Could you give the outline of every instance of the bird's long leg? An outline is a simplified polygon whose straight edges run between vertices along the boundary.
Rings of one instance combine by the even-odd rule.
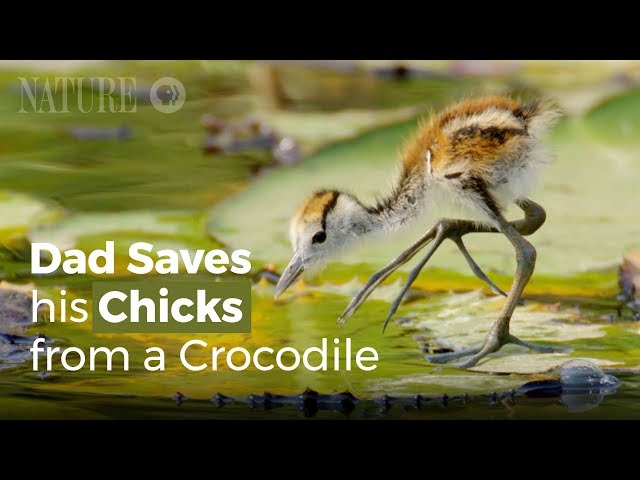
[[[491,227],[486,228],[478,227],[472,222],[459,220],[455,221],[442,220],[438,225],[442,227],[442,240],[434,244],[430,249],[423,260],[412,270],[401,292],[394,301],[383,326],[384,333],[390,319],[396,311],[408,290],[444,238],[449,238],[456,244],[474,274],[488,285],[493,293],[508,297],[508,295],[493,282],[488,277],[477,264],[467,250],[461,237],[468,233],[497,232]],[[533,201],[523,198],[515,203],[525,212],[525,219],[511,222],[518,232],[524,235],[528,235],[534,232],[544,223],[546,216],[544,209]],[[453,227],[448,231],[446,227]],[[522,303],[519,299],[518,304]]]
[[[440,358],[441,361],[449,361],[453,359],[471,355],[469,359],[461,364],[459,368],[470,368],[487,355],[498,350],[505,344],[512,343],[543,352],[552,352],[565,350],[560,348],[533,344],[521,340],[510,333],[509,328],[510,320],[517,304],[535,268],[536,250],[518,231],[514,226],[502,217],[498,216],[499,229],[512,244],[515,250],[517,263],[516,272],[512,286],[504,306],[497,319],[492,326],[485,340],[481,346],[459,352]],[[434,355],[429,359],[434,361]]]
[[[383,282],[386,278],[398,268],[410,260],[420,250],[430,243],[438,234],[440,224],[445,221],[448,227],[446,232],[449,238],[459,238],[468,233],[498,232],[496,228],[469,221],[459,220],[442,220],[387,265],[371,276],[366,285],[354,296],[345,310],[337,321],[342,324],[354,313],[378,285]],[[546,216],[544,209],[536,203],[527,199],[521,199],[515,203],[525,212],[525,218],[512,222],[513,227],[524,235],[532,234],[544,223]],[[486,281],[486,276],[478,267],[475,271],[473,265],[477,265],[463,247],[461,250],[475,274]],[[433,252],[428,253],[428,260]],[[494,285],[489,281],[490,286]],[[425,261],[421,268],[424,267]]]
[[[447,223],[444,221],[438,224],[444,227],[440,242],[435,242],[431,247],[421,262],[411,271],[403,288],[392,305],[383,326],[383,332],[384,332],[392,316],[394,315],[407,292],[436,249],[446,237],[454,241],[465,258],[472,271],[477,277],[485,282],[495,294],[499,294],[508,298],[508,295],[490,280],[471,256],[467,250],[462,240],[461,234],[457,230],[447,231],[446,228]]]
[[[492,326],[480,350],[460,366],[465,369],[473,366],[481,359],[490,353],[495,352],[507,343],[519,341],[509,333],[509,323],[518,301],[534,270],[537,254],[535,248],[510,224],[502,216],[498,217],[500,230],[512,244],[516,253],[517,266],[515,275],[509,295],[498,318]]]
[[[457,220],[448,220],[444,219],[437,224],[438,230],[434,243],[430,247],[423,259],[412,269],[407,279],[403,288],[396,298],[391,307],[383,326],[383,332],[384,332],[392,316],[394,315],[407,292],[435,251],[441,244],[444,240],[448,238],[455,242],[461,252],[467,261],[473,273],[488,284],[493,292],[507,297],[507,294],[494,284],[479,267],[468,252],[463,242],[459,231],[460,227],[466,227],[466,222]]]
[[[345,323],[348,318],[354,313],[378,285],[383,282],[386,278],[398,268],[407,262],[425,246],[429,244],[437,235],[437,224],[387,265],[372,275],[365,285],[352,299],[345,310],[338,319],[338,323]]]
[[[491,281],[487,276],[477,264],[471,256],[467,250],[463,242],[462,237],[453,237],[452,239],[456,244],[463,255],[472,271],[477,277],[485,282],[490,288],[493,293],[501,295],[507,297],[507,294]]]
[[[450,233],[449,228],[451,222],[447,220],[441,220],[436,226],[436,234],[434,242],[430,246],[426,254],[419,264],[411,271],[405,285],[393,304],[383,326],[383,334],[390,319],[394,314],[409,288],[431,257]]]

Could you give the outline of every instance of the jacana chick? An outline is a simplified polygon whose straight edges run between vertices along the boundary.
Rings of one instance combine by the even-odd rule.
[[[324,261],[359,238],[378,232],[386,233],[400,230],[418,218],[433,205],[453,205],[467,211],[476,221],[443,219],[389,264],[372,276],[366,285],[352,300],[338,321],[345,322],[381,282],[428,244],[432,243],[424,258],[412,271],[403,290],[394,303],[384,326],[396,310],[409,287],[440,244],[448,238],[454,241],[476,275],[489,284],[493,291],[507,296],[505,304],[482,345],[455,352],[426,356],[431,362],[444,362],[464,357],[469,357],[460,367],[471,367],[488,354],[499,350],[504,344],[515,343],[543,351],[554,351],[552,347],[539,346],[522,341],[509,332],[509,321],[535,266],[536,250],[524,237],[534,232],[544,223],[546,215],[542,207],[527,198],[550,157],[540,140],[559,116],[559,112],[546,100],[522,101],[502,96],[489,96],[464,100],[452,105],[424,121],[406,144],[400,159],[400,174],[391,192],[374,205],[366,205],[350,194],[333,190],[321,190],[314,193],[301,205],[291,222],[290,235],[294,253],[276,287],[275,296],[282,294],[305,270]],[[473,232],[495,232],[504,235],[515,248],[517,267],[515,277],[508,296],[503,292],[489,280],[468,253],[461,236]],[[524,219],[508,222],[502,214],[510,203],[518,205],[525,213]]]

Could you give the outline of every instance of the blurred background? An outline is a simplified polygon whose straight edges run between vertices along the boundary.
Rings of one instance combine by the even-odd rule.
[[[483,392],[489,389],[511,388],[574,357],[588,358],[604,368],[631,371],[640,368],[640,330],[637,295],[640,273],[638,205],[640,178],[640,61],[5,61],[0,63],[0,276],[0,408],[0,416],[84,417],[134,416],[140,405],[160,416],[204,414],[181,406],[177,413],[163,402],[177,391],[202,400],[218,391],[239,396],[269,390],[290,394],[309,386],[322,391],[352,390],[356,395]],[[382,321],[411,264],[377,290],[345,328],[338,328],[334,321],[367,278],[431,226],[419,224],[409,232],[353,250],[306,280],[276,304],[272,299],[274,282],[289,258],[288,220],[302,199],[319,186],[345,189],[371,201],[390,187],[399,148],[423,115],[461,97],[487,93],[553,97],[566,114],[547,140],[555,157],[534,198],[548,210],[547,224],[531,238],[538,251],[538,266],[513,323],[516,334],[524,339],[572,347],[567,354],[532,354],[508,348],[479,366],[475,375],[426,364],[423,353],[480,341],[502,305],[469,271],[453,244],[443,246],[418,280],[385,336],[380,335]],[[322,337],[352,337],[357,345],[375,347],[380,353],[380,367],[374,372],[209,372],[187,374],[177,361],[168,362],[167,372],[151,376],[140,367],[146,345],[162,345],[173,358],[188,335],[91,335],[90,325],[31,325],[29,294],[33,287],[54,299],[64,287],[71,296],[90,298],[92,276],[54,274],[36,278],[30,274],[30,241],[44,241],[89,252],[109,240],[116,241],[118,277],[127,276],[128,246],[142,240],[161,248],[252,250],[253,334],[203,335],[211,345],[256,347],[266,345],[316,346]],[[31,372],[28,348],[36,334],[45,334],[61,346],[124,345],[132,352],[131,372]],[[466,242],[475,259],[503,289],[508,290],[515,266],[511,248],[504,239],[479,236]],[[173,113],[162,113],[152,104],[157,79],[173,77],[184,87],[184,105]],[[131,95],[100,111],[99,78],[136,80]],[[34,88],[68,77],[83,78],[82,88],[29,96],[24,83]],[[629,414],[640,383],[631,375],[616,414]],[[144,398],[137,403],[122,403],[113,396],[126,394]],[[524,405],[518,416],[532,416],[531,406]],[[197,279],[214,279],[204,271]]]

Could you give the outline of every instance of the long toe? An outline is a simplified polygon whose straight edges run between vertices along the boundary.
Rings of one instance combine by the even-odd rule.
[[[482,354],[478,353],[467,360],[463,362],[456,364],[455,367],[461,369],[468,369],[474,367],[481,359],[485,357],[489,353],[484,353]]]
[[[513,335],[509,335],[507,338],[502,340],[492,337],[487,338],[483,347],[479,351],[469,358],[462,362],[456,365],[457,368],[466,369],[473,367],[481,360],[491,353],[498,351],[503,345],[511,343],[526,347],[536,352],[543,353],[565,353],[571,351],[571,349],[565,347],[542,345],[526,342],[521,340]]]
[[[485,340],[481,347],[477,349],[473,356],[466,360],[456,365],[457,368],[466,369],[473,367],[482,359],[488,355],[497,351],[508,342],[508,338],[499,337],[493,333],[490,333]]]
[[[468,359],[456,365],[456,367],[462,369],[466,369],[470,368],[474,366],[482,359],[491,353],[495,352],[499,349],[501,345],[496,346],[493,342],[488,342],[474,355]]]
[[[525,347],[533,351],[541,353],[567,353],[572,351],[572,349],[565,347],[559,346],[543,345],[524,341],[513,335],[509,335],[508,342],[506,343],[511,343]]]
[[[445,363],[472,355],[476,354],[482,349],[481,345],[476,347],[468,348],[458,351],[454,352],[450,352],[435,354],[428,354],[424,356],[429,362],[438,364]]]

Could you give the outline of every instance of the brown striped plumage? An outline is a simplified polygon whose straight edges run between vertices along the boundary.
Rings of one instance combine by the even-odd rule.
[[[432,157],[431,163],[434,174],[443,171],[447,171],[458,164],[464,163],[470,169],[469,173],[483,173],[496,162],[507,161],[525,149],[535,132],[529,132],[531,118],[541,115],[555,117],[556,113],[544,102],[538,101],[524,102],[497,96],[491,96],[461,101],[432,116],[420,125],[416,132],[406,144],[402,157],[402,165],[408,171],[414,173],[426,167],[425,152],[431,149]]]

